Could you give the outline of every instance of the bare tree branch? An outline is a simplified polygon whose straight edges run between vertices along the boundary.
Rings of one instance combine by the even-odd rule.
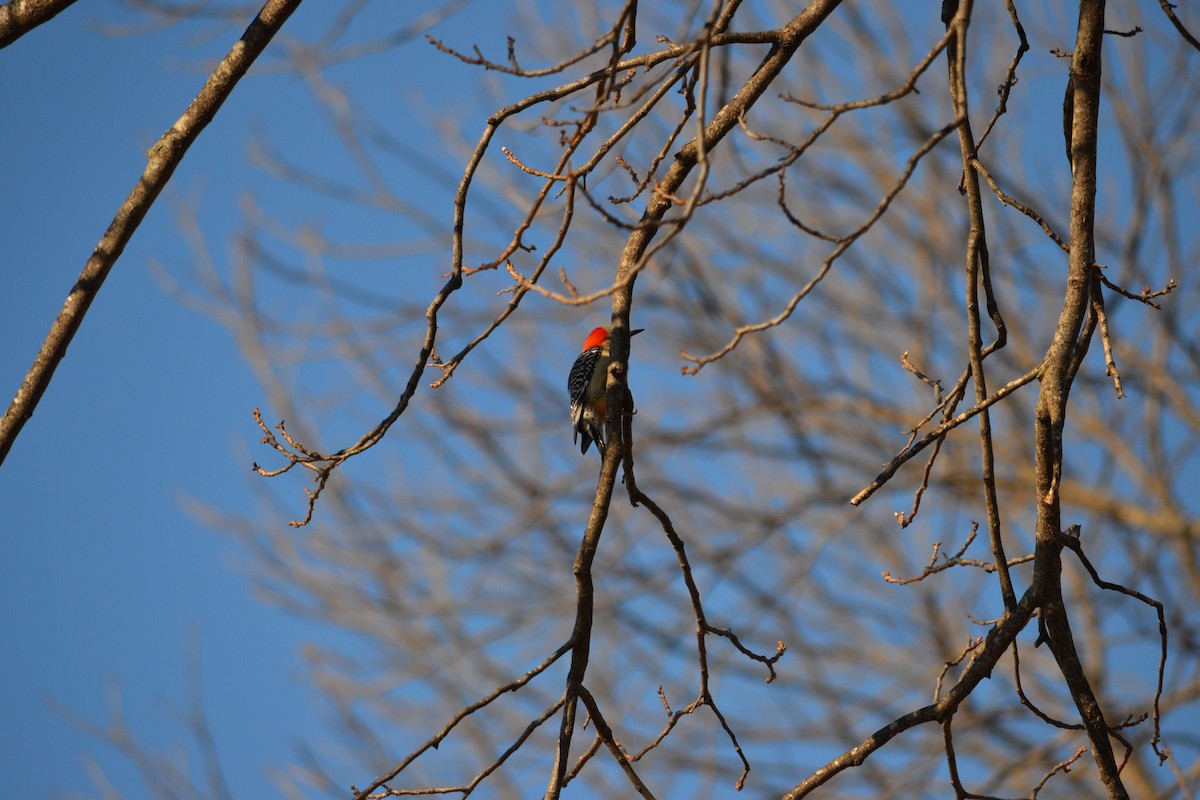
[[[36,27],[52,19],[58,14],[73,4],[76,0],[10,0],[0,6],[0,47],[8,46]]]
[[[270,0],[215,70],[184,113],[149,151],[147,166],[131,192],[118,211],[77,280],[8,409],[0,422],[0,465],[4,461],[22,427],[30,419],[90,306],[125,247],[192,144],[211,121],[238,83],[299,4],[301,0]]]
[[[1102,707],[1097,701],[1078,658],[1062,594],[1061,575],[1062,526],[1060,490],[1063,466],[1063,433],[1066,422],[1067,401],[1075,375],[1081,345],[1078,338],[1089,296],[1095,249],[1095,201],[1102,42],[1105,0],[1083,0],[1080,5],[1078,34],[1071,66],[1072,110],[1069,146],[1073,177],[1071,232],[1066,295],[1053,340],[1044,361],[1035,419],[1037,512],[1035,557],[1032,590],[1038,593],[1049,643],[1085,725],[1101,780],[1112,798],[1128,797],[1116,763]]]

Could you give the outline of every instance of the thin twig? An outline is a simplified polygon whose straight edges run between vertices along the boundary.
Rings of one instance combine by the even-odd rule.
[[[436,749],[450,734],[461,721],[481,709],[489,705],[505,693],[517,691],[547,669],[571,649],[571,642],[566,642],[535,667],[517,679],[498,687],[481,699],[463,708],[453,716],[447,724],[436,734],[398,763],[393,769],[376,779],[363,790],[354,789],[354,800],[366,800],[370,794],[395,778],[420,755],[431,749]],[[561,698],[551,708],[558,709],[562,704]]]
[[[1177,31],[1188,43],[1198,50],[1200,50],[1200,43],[1195,36],[1191,34],[1174,13],[1174,5],[1167,0],[1159,0],[1161,8]]]
[[[946,433],[972,418],[982,410],[995,404],[1019,388],[1039,377],[1043,367],[1039,365],[1027,373],[1011,381],[984,401],[943,422],[915,443],[908,446],[884,466],[880,474],[849,501],[854,506],[860,505],[886,483],[901,466],[931,443],[937,440]]]
[[[1097,319],[1105,359],[1106,375],[1112,378],[1117,398],[1124,398],[1124,394],[1120,374],[1113,353],[1112,339],[1109,327],[1101,285],[1099,279],[1099,270],[1093,270],[1092,294],[1092,312]]]
[[[631,761],[618,743],[611,729],[602,715],[599,705],[586,687],[580,687],[579,694],[580,698],[588,708],[592,721],[596,727],[598,739],[607,746],[624,773],[640,796],[649,800],[654,800],[654,796],[649,789],[639,777],[633,767]]]
[[[976,145],[976,152],[982,148],[1000,117],[1007,112],[1007,104],[1012,89],[1017,83],[1016,71],[1023,56],[1030,48],[1024,29],[1019,20],[1015,6],[1011,0],[1006,0],[1005,4],[1010,16],[1010,20],[1018,37],[1018,47],[1010,63],[1003,80],[998,89],[998,103],[993,115]]]
[[[1096,585],[1103,589],[1130,596],[1155,609],[1157,617],[1160,640],[1160,657],[1158,666],[1156,688],[1152,706],[1152,714],[1154,733],[1151,744],[1161,763],[1165,761],[1168,755],[1157,746],[1161,740],[1160,722],[1161,714],[1160,703],[1163,690],[1165,669],[1168,651],[1168,631],[1163,603],[1133,589],[1101,579],[1097,571],[1084,552],[1081,544],[1079,526],[1073,526],[1063,537],[1066,547],[1075,553]]]
[[[764,321],[737,327],[728,343],[713,353],[703,356],[693,356],[682,350],[679,356],[695,366],[681,368],[682,374],[695,375],[706,365],[723,357],[737,347],[744,337],[778,326],[788,319],[802,300],[807,297],[828,273],[836,261],[864,234],[881,218],[897,195],[902,191],[922,158],[961,124],[962,119],[957,119],[933,134],[910,156],[900,177],[864,222],[854,231],[843,238],[822,264],[815,275],[789,300],[780,313]]]
[[[1030,796],[1031,800],[1035,800],[1048,781],[1056,774],[1060,772],[1066,773],[1070,771],[1070,767],[1084,755],[1087,751],[1087,746],[1080,746],[1073,755],[1052,767],[1032,790]]]

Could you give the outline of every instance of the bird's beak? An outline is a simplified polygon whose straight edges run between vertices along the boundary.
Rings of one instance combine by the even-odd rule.
[[[644,331],[646,329],[635,329],[630,332],[630,337],[631,337],[635,335]]]

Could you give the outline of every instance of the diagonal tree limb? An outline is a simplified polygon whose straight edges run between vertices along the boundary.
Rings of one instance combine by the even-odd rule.
[[[73,287],[0,424],[0,465],[4,461],[23,426],[31,417],[104,281],[147,213],[198,136],[213,119],[238,83],[302,0],[269,0],[242,36],[216,68],[183,114],[162,136],[149,152],[147,166],[104,234]]]
[[[882,472],[870,483],[849,500],[850,504],[857,506],[864,502],[887,482],[897,472],[899,468],[930,444],[940,440],[950,431],[978,414],[981,410],[994,405],[1016,390],[1040,377],[1044,366],[1039,364],[1021,376],[1014,379],[988,397],[985,401],[963,411],[955,416],[945,420],[919,440],[908,446],[883,466]]]
[[[36,27],[47,22],[73,4],[77,0],[11,0],[0,6],[0,48],[8,46]]]
[[[599,738],[609,749],[638,794],[648,800],[655,800],[653,794],[637,774],[627,756],[622,750],[611,728],[605,719],[596,700],[585,687],[580,687],[579,692],[580,698],[588,708],[591,719],[596,728]]]
[[[989,677],[995,665],[1028,623],[1037,607],[1039,598],[1031,587],[1013,608],[1006,610],[1000,620],[988,633],[982,647],[977,650],[960,678],[943,697],[934,703],[901,716],[814,772],[782,796],[786,800],[798,800],[805,797],[843,771],[861,765],[871,755],[900,734],[917,726],[936,721],[942,723],[948,721],[981,681]]]

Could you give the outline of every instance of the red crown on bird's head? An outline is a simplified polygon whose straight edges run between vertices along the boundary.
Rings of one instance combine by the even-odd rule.
[[[584,341],[582,349],[585,351],[594,347],[601,346],[610,339],[610,335],[608,329],[604,327],[597,327],[592,331]]]

